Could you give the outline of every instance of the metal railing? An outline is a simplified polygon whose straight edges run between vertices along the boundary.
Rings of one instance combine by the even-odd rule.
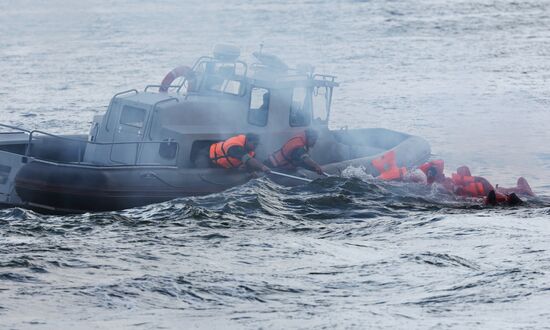
[[[152,140],[152,138],[151,134],[153,125],[153,121],[158,110],[158,105],[160,104],[169,102],[174,101],[178,103],[179,103],[179,99],[174,97],[169,97],[167,98],[159,101],[155,103],[152,107],[152,109],[149,116],[150,117],[147,122],[146,130],[147,131],[143,133],[147,133],[150,140]]]
[[[108,109],[105,120],[106,124],[105,129],[106,127],[106,131],[109,131],[110,116],[112,111],[110,111],[115,100],[122,95],[132,92],[136,94],[140,94],[139,93],[136,89],[132,89],[124,91],[115,94],[111,99],[107,109]]]
[[[119,163],[117,164],[96,164],[86,163],[86,165],[93,166],[127,166],[131,165],[135,166],[139,165],[156,166],[177,166],[177,160],[179,159],[180,147],[179,143],[172,140],[166,141],[135,141],[113,142],[100,142],[90,141],[57,135],[38,130],[29,131],[29,137],[27,147],[25,152],[25,156],[41,160],[54,161],[61,163],[76,164],[80,165],[84,163],[84,159],[85,151],[88,145],[103,146],[110,147],[109,154],[109,160],[114,163]],[[77,147],[75,151],[76,156],[74,161],[67,162],[54,159],[47,159],[36,154],[33,149],[34,141],[41,141],[34,135],[39,134],[44,135],[56,140],[67,141],[70,143],[76,143]],[[176,144],[176,149],[173,161],[169,164],[160,164],[140,162],[140,158],[142,154],[143,145],[158,144],[160,149],[161,144]],[[112,159],[113,148],[118,145],[135,145],[136,150],[133,162],[121,162]]]
[[[30,134],[31,131],[26,129],[15,126],[3,124],[0,124],[0,127],[8,128],[14,130],[18,132],[0,132],[0,134],[21,133],[21,132],[25,133]]]
[[[329,87],[337,87],[340,85],[335,80],[337,77],[333,75],[323,74],[314,74],[312,78],[317,81],[320,81],[324,83],[324,86]]]
[[[144,92],[149,92],[147,91],[151,88],[159,88],[163,85],[157,84],[149,84],[144,88]],[[170,85],[166,88],[170,89],[173,88],[178,88],[177,92],[179,93],[179,88],[182,86],[178,85]]]

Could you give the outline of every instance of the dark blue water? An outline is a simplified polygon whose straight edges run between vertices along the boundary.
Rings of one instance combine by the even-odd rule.
[[[0,209],[0,328],[16,329],[99,328],[448,328],[545,328],[550,324],[550,199],[549,105],[550,5],[547,1],[311,1],[184,2],[112,1],[7,1],[0,2],[0,110],[2,122],[57,132],[86,132],[93,115],[103,112],[113,92],[159,82],[167,71],[209,52],[214,44],[226,41],[241,46],[245,60],[264,43],[264,51],[274,52],[291,64],[310,62],[321,72],[337,74],[341,83],[334,100],[331,127],[386,127],[423,136],[431,142],[434,155],[445,159],[450,169],[465,164],[494,183],[511,186],[519,175],[526,176],[538,196],[517,207],[483,207],[479,202],[452,198],[421,186],[377,183],[359,174],[346,178],[329,178],[289,189],[262,178],[220,194],[177,200],[119,212],[64,216],[47,216],[20,209]]]

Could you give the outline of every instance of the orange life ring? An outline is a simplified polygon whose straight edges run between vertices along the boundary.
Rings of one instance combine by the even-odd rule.
[[[171,84],[176,78],[181,77],[185,77],[188,81],[194,78],[194,73],[192,69],[187,66],[179,66],[170,71],[163,79],[159,88],[159,92],[167,92]]]

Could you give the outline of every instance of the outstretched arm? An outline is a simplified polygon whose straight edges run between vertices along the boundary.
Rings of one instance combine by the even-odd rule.
[[[306,155],[302,156],[302,162],[306,165],[308,169],[315,171],[316,173],[320,175],[324,175],[324,173],[320,165],[315,162],[308,154],[304,154]]]
[[[294,151],[291,156],[295,164],[299,164],[306,169],[314,171],[320,175],[324,175],[324,173],[320,165],[315,162],[310,156],[307,151],[306,148],[299,148],[295,150]]]
[[[255,171],[269,172],[271,170],[266,166],[259,161],[248,154],[243,147],[238,146],[234,146],[228,149],[228,154],[229,156],[240,159],[243,164],[250,170]]]
[[[252,170],[253,171],[260,171],[268,173],[270,172],[270,169],[258,160],[246,154],[242,159],[243,163],[247,166],[247,168]]]

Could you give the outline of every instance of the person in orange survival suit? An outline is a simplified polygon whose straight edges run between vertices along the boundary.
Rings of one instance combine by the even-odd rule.
[[[269,173],[270,169],[255,158],[255,151],[254,151],[259,143],[259,136],[253,133],[245,134],[241,134],[230,138],[226,140],[215,143],[210,146],[209,155],[210,160],[215,166],[229,169],[233,169],[245,167],[250,171],[260,171]]]
[[[375,167],[379,174],[376,178],[383,180],[403,180],[407,174],[407,169],[404,167],[398,167],[395,159],[396,155],[394,150],[391,150],[380,157],[375,159],[370,162]]]
[[[486,204],[495,205],[501,203],[507,203],[511,205],[515,205],[523,202],[516,194],[535,196],[526,180],[522,177],[519,178],[517,186],[513,188],[494,188],[485,178],[477,176],[472,176],[468,166],[460,166],[454,174],[449,178],[444,175],[444,164],[443,160],[434,160],[421,165],[419,168],[426,176],[427,184],[437,183],[444,187],[447,192],[457,195],[466,197],[483,198]]]
[[[269,167],[288,170],[293,170],[298,167],[302,167],[314,171],[320,175],[325,175],[320,165],[315,162],[310,156],[308,152],[315,144],[318,138],[318,133],[313,129],[308,129],[303,132],[289,139],[281,148],[270,155],[264,163]]]

